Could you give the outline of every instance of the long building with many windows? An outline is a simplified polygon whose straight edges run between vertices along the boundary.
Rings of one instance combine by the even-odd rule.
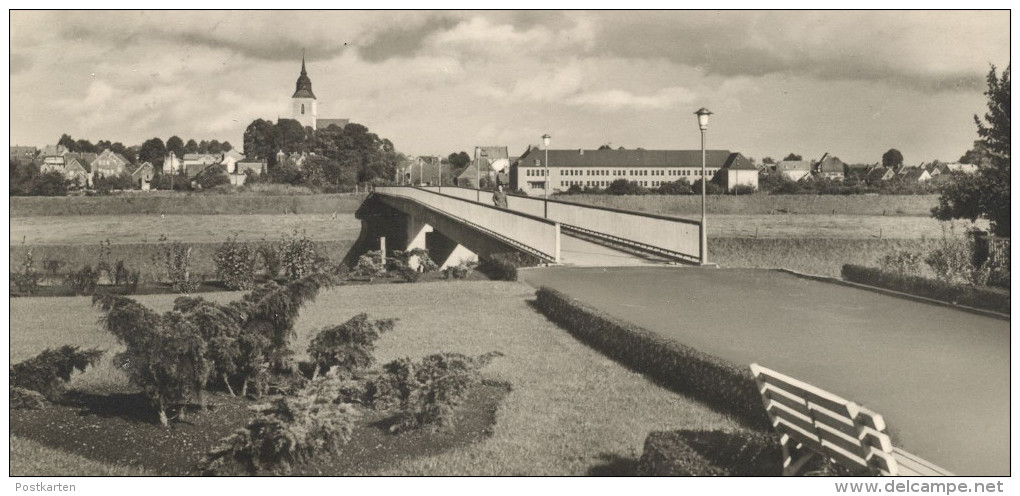
[[[618,179],[633,181],[646,188],[657,188],[666,183],[684,179],[691,184],[701,178],[702,154],[700,150],[547,150],[531,146],[512,166],[510,179],[513,187],[533,196],[542,196],[549,180],[549,193],[564,192],[574,185],[584,188],[605,188]],[[715,179],[729,190],[733,190],[738,184],[758,189],[758,170],[744,155],[726,150],[708,150],[705,157],[706,175],[710,181]]]

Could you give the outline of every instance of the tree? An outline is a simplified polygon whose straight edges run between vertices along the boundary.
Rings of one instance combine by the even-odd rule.
[[[608,144],[604,144],[599,147],[598,150],[612,150],[612,149],[611,145],[607,143]]]
[[[198,143],[193,139],[189,139],[185,145],[184,149],[185,153],[197,153],[199,148]]]
[[[168,139],[165,146],[167,152],[173,152],[178,158],[183,157],[185,151],[185,145],[182,139],[175,135]]]
[[[976,115],[974,117],[982,147],[988,153],[990,165],[980,168],[974,176],[958,175],[942,189],[939,205],[932,209],[932,215],[940,220],[965,218],[973,221],[980,217],[990,220],[993,235],[1006,237],[1010,236],[1010,100],[1010,65],[999,77],[993,65],[987,77],[988,88],[986,92],[988,109],[983,120]]]
[[[790,153],[782,160],[787,161],[802,161],[803,159],[801,155]]]
[[[138,154],[138,160],[141,162],[148,162],[153,164],[154,168],[158,168],[161,166],[167,151],[167,148],[161,139],[157,137],[147,140],[142,144]]]
[[[980,166],[986,166],[991,165],[992,158],[991,155],[980,140],[975,140],[972,149],[968,150],[958,161],[963,164],[970,164]]]
[[[243,143],[244,153],[248,158],[257,159],[265,159],[275,161],[274,138],[274,127],[271,122],[261,119],[255,119],[246,129],[243,136]]]
[[[88,153],[96,153],[100,152],[95,145],[86,139],[80,139],[75,142],[75,147],[77,152]]]
[[[471,162],[471,158],[466,152],[462,151],[457,153],[451,153],[448,157],[448,161],[453,169],[461,169],[467,166]]]
[[[223,152],[227,152],[233,149],[233,147],[230,143],[229,141],[225,141],[220,144],[220,151]]]
[[[904,160],[902,154],[898,150],[894,149],[890,149],[882,155],[882,161],[883,167],[890,168],[900,167],[903,163]]]
[[[772,165],[776,163],[776,162],[771,156],[767,156],[762,159],[762,164],[765,165]]]
[[[57,143],[58,146],[63,146],[69,150],[73,152],[77,151],[76,143],[70,135],[66,134],[62,134],[60,138]]]

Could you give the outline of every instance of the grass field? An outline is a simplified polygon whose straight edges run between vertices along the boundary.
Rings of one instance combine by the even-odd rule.
[[[108,239],[115,243],[155,243],[163,233],[171,240],[192,243],[222,242],[230,235],[237,234],[240,241],[280,241],[282,234],[289,234],[294,230],[304,231],[309,239],[316,241],[356,240],[360,232],[361,222],[348,212],[332,220],[330,214],[276,215],[261,214],[181,215],[99,215],[84,217],[52,216],[22,217],[10,218],[11,245],[26,244],[33,245],[56,244],[97,244]]]
[[[917,239],[821,239],[799,238],[746,238],[726,237],[710,238],[708,242],[709,248],[709,260],[725,268],[783,268],[811,274],[840,277],[842,265],[849,264],[876,266],[885,255],[900,250],[921,253],[934,242]]]
[[[638,459],[644,438],[651,430],[734,428],[736,421],[685,397],[666,390],[587,347],[545,319],[528,304],[534,290],[522,284],[484,281],[345,287],[327,291],[301,313],[295,350],[304,350],[314,329],[343,321],[361,311],[373,317],[399,317],[395,331],[381,337],[375,354],[381,362],[404,356],[417,357],[442,350],[476,354],[497,350],[505,354],[483,370],[486,377],[511,384],[512,389],[497,411],[497,421],[491,437],[469,446],[430,457],[400,461],[379,473],[394,475],[577,475],[627,472]],[[116,351],[116,345],[95,323],[99,315],[85,298],[11,298],[11,358],[14,362],[31,356],[49,345],[86,344]],[[107,357],[100,366],[72,379],[72,387],[93,389],[124,381],[122,373],[112,368]],[[137,299],[161,311],[171,307],[173,295],[145,296]],[[50,453],[29,444],[18,449],[28,457],[48,457]],[[237,293],[217,293],[206,296],[219,302],[237,298]],[[15,466],[38,467],[45,461],[28,459]],[[97,467],[93,470],[131,471],[132,467]],[[459,304],[466,301],[481,302],[474,308]]]
[[[154,192],[134,192],[108,196],[26,197],[9,197],[10,217],[45,216],[137,215],[147,214],[151,215],[170,214],[185,215],[246,214],[311,214],[352,213],[360,206],[365,194],[285,194],[281,195],[251,194],[225,195],[214,194]]]
[[[813,215],[853,215],[930,216],[930,211],[937,203],[937,195],[772,195],[757,193],[743,196],[712,195],[706,196],[706,209],[709,214],[741,214],[745,215],[783,213]],[[670,215],[682,215],[701,214],[701,195],[652,195],[630,196],[606,195],[560,195],[555,198],[564,201]]]

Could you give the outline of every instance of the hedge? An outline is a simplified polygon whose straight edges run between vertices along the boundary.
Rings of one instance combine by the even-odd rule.
[[[984,287],[945,283],[937,280],[914,276],[906,276],[884,271],[880,269],[848,264],[843,266],[841,272],[844,280],[902,292],[933,299],[1007,314],[1010,314],[1010,295],[1008,291]]]
[[[616,319],[548,287],[542,287],[537,292],[536,305],[546,316],[582,341],[632,369],[649,376],[664,385],[678,392],[689,395],[719,410],[744,420],[749,426],[766,431],[772,427],[763,408],[761,397],[748,367],[737,365],[668,339],[638,326]]]
[[[778,436],[774,434],[747,430],[723,431],[678,430],[653,432],[648,435],[636,471],[638,476],[782,476],[782,451]]]
[[[519,253],[494,253],[489,255],[485,255],[481,257],[481,262],[478,267],[479,271],[485,274],[492,279],[506,281],[518,281],[518,268],[534,266],[541,262],[536,257],[529,255],[523,255]]]

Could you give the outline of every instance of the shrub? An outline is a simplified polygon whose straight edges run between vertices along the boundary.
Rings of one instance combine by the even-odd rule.
[[[947,302],[1009,314],[1010,310],[1010,297],[1008,291],[977,287],[965,284],[956,284],[915,276],[903,276],[878,269],[848,264],[842,267],[842,276],[845,280],[893,290]]]
[[[971,251],[966,241],[950,238],[944,235],[925,255],[924,261],[932,270],[937,280],[951,284],[963,284],[971,281],[973,268]]]
[[[49,276],[54,277],[58,276],[59,272],[66,264],[64,260],[48,258],[43,261],[43,267],[46,272]]]
[[[254,288],[257,257],[257,253],[246,243],[237,242],[237,233],[232,237],[228,237],[226,241],[218,247],[214,255],[214,260],[217,275],[229,289],[240,290],[249,290]]]
[[[475,260],[462,260],[457,266],[449,266],[443,270],[444,279],[464,279],[468,277],[470,273],[478,264]]]
[[[638,372],[648,375],[674,390],[691,396],[721,410],[742,418],[754,427],[766,428],[771,425],[762,407],[761,398],[749,369],[699,351],[632,324],[618,320],[550,288],[542,287],[537,292],[536,305],[542,313],[582,341]]]
[[[13,386],[9,386],[9,408],[17,410],[24,409],[41,409],[47,406],[48,402],[44,396],[39,392],[28,389]]]
[[[903,250],[897,250],[884,256],[881,260],[881,266],[883,271],[895,273],[902,276],[915,275],[919,275],[921,266],[921,257],[919,253]]]
[[[93,269],[91,265],[85,264],[80,270],[70,273],[67,278],[67,283],[77,295],[89,295],[94,293],[99,281],[100,275],[98,271]]]
[[[279,275],[282,265],[279,253],[270,243],[263,243],[258,246],[256,251],[265,275],[270,279],[276,279]]]
[[[315,364],[313,380],[319,375],[320,370],[338,369],[337,373],[342,377],[349,377],[356,371],[370,367],[374,362],[374,344],[381,334],[391,331],[395,324],[395,319],[386,319],[369,321],[365,313],[361,313],[341,325],[330,328],[324,328],[317,332],[307,350]]]
[[[300,235],[296,228],[291,235],[284,235],[280,248],[280,257],[285,277],[289,280],[295,280],[319,272],[319,260],[316,254],[314,244],[303,231]]]
[[[377,384],[378,392],[374,401],[399,404],[400,412],[396,423],[391,427],[391,431],[399,432],[427,428],[434,430],[453,426],[454,408],[462,402],[468,390],[480,381],[479,369],[501,353],[493,352],[477,357],[472,357],[456,353],[440,353],[427,356],[417,362],[405,358],[390,362],[383,367],[386,375],[382,385]]]
[[[160,235],[160,247],[152,259],[160,272],[162,281],[168,283],[175,292],[187,294],[197,289],[197,283],[191,281],[190,267],[192,246],[176,241],[168,243],[165,235]]]
[[[358,413],[351,405],[334,403],[332,395],[318,388],[320,382],[327,382],[327,378],[320,378],[294,396],[281,398],[268,404],[256,407],[257,415],[247,426],[224,439],[206,457],[202,464],[203,470],[209,474],[230,473],[233,466],[238,463],[245,467],[248,473],[253,475],[265,472],[285,475],[291,472],[292,464],[312,459],[323,454],[336,454],[343,445],[349,442]]]
[[[782,476],[782,450],[776,434],[744,430],[729,432],[720,430],[710,431],[678,430],[680,431],[651,432],[646,438],[643,453],[638,464],[637,476]]]
[[[46,349],[35,357],[18,363],[12,366],[10,370],[10,385],[39,392],[51,400],[56,399],[59,395],[75,370],[83,371],[89,366],[98,364],[104,352],[96,349],[82,350],[75,346],[66,345],[57,349]]]
[[[679,195],[692,194],[693,192],[691,185],[684,177],[675,181],[669,182],[664,182],[657,190],[657,194],[668,195]]]
[[[28,250],[22,263],[20,272],[10,272],[10,281],[20,294],[33,294],[38,291],[41,274],[36,271],[34,264],[34,258],[31,249]]]
[[[280,286],[272,282],[255,289],[238,301],[225,305],[189,297],[177,298],[171,311],[160,315],[127,297],[109,295],[92,297],[104,313],[102,320],[104,326],[127,349],[116,357],[133,384],[141,388],[157,412],[161,425],[168,426],[167,410],[178,406],[178,417],[183,419],[184,407],[193,395],[197,395],[200,405],[204,404],[204,391],[210,378],[222,378],[229,390],[230,379],[242,381],[242,395],[251,383],[259,394],[267,390],[269,372],[284,370],[291,353],[289,345],[295,334],[293,327],[301,307],[314,298],[321,288],[333,282],[328,276],[314,275]]]
[[[382,259],[381,251],[376,250],[370,251],[359,257],[357,264],[353,270],[352,274],[359,277],[379,277],[385,274],[385,268]]]
[[[538,261],[536,258],[515,253],[496,253],[482,257],[478,269],[492,279],[508,281],[514,281],[518,280],[518,268],[537,265]]]
[[[389,259],[389,265],[388,270],[394,272],[406,282],[417,282],[421,274],[437,270],[438,266],[433,262],[429,256],[428,250],[420,248],[406,251],[394,251],[393,257]]]

